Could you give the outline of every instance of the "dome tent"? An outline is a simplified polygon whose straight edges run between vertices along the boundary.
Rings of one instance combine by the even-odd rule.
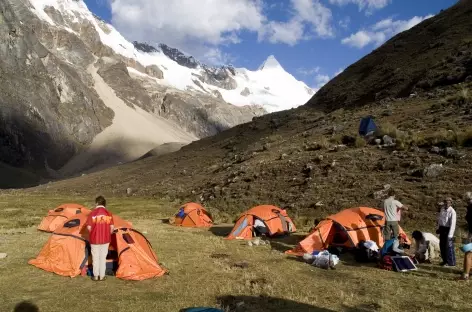
[[[356,248],[359,242],[370,240],[374,241],[379,247],[383,246],[384,241],[383,239],[382,230],[385,223],[383,212],[374,208],[362,207],[346,209],[338,213],[328,217],[317,225],[305,239],[301,241],[296,248],[285,253],[301,256],[306,253],[311,253],[314,251],[326,250],[329,246],[336,246],[348,248]],[[402,229],[400,227],[400,233],[404,233]],[[406,242],[410,243],[409,238]]]
[[[52,210],[48,210],[48,215],[42,220],[38,227],[38,230],[48,232],[53,232],[56,228],[60,226],[69,218],[75,215],[83,213],[88,214],[91,210],[79,204],[71,203],[65,203]]]
[[[255,230],[254,229],[254,224],[257,218],[262,221],[267,229],[269,237],[274,236],[288,234],[295,232],[296,230],[294,223],[284,210],[272,205],[262,205],[250,209],[246,212],[242,213],[236,222],[234,227],[231,232],[225,239],[244,239],[249,240],[253,238]]]
[[[195,203],[187,203],[181,207],[177,213],[174,218],[174,225],[178,226],[189,227],[210,227],[214,224],[211,216],[209,212],[205,208],[199,204]]]

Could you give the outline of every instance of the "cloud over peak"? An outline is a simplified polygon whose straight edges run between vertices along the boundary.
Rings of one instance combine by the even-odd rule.
[[[261,0],[175,0],[171,1],[165,0],[110,0],[112,22],[116,28],[126,36],[135,40],[157,43],[162,42],[190,52],[198,57],[204,57],[208,49],[215,49],[221,45],[240,43],[242,31],[256,33],[259,42],[265,41],[273,43],[281,43],[293,46],[302,40],[306,40],[314,37],[327,38],[335,36],[332,24],[332,13],[330,9],[322,4],[320,0],[290,0],[288,4],[283,3],[278,6],[270,5]],[[285,13],[282,20],[275,20],[270,18],[266,11],[278,8]]]
[[[382,20],[367,29],[360,30],[341,40],[342,44],[361,49],[369,45],[373,45],[377,47],[384,43],[387,39],[401,32],[408,30],[421,22],[433,16],[434,15],[428,15],[423,17],[415,16],[408,20],[394,20],[390,18]]]

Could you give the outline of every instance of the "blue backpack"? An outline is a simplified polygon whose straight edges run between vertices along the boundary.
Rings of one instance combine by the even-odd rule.
[[[180,208],[177,214],[176,213],[176,217],[183,219],[185,216],[184,208]]]
[[[395,239],[391,239],[386,241],[380,251],[381,257],[385,257],[384,256],[389,254],[393,246]]]

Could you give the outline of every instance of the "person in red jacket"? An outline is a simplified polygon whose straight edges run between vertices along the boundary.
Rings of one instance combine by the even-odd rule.
[[[95,201],[96,202],[96,206],[89,215],[87,221],[87,228],[89,232],[89,240],[91,247],[93,270],[93,275],[92,279],[95,281],[101,280],[105,280],[106,262],[106,258],[111,240],[111,235],[114,230],[113,220],[113,216],[106,208],[106,199],[102,196],[98,196]]]

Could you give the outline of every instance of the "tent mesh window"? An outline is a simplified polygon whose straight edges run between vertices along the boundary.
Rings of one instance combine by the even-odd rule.
[[[134,241],[130,234],[126,233],[125,232],[122,236],[124,240],[125,240],[127,244],[134,244]]]
[[[53,211],[55,212],[61,212],[65,209],[63,208],[58,208]]]
[[[80,225],[80,219],[74,219],[72,220],[71,220],[65,223],[64,226],[66,228],[70,228],[75,227]]]

